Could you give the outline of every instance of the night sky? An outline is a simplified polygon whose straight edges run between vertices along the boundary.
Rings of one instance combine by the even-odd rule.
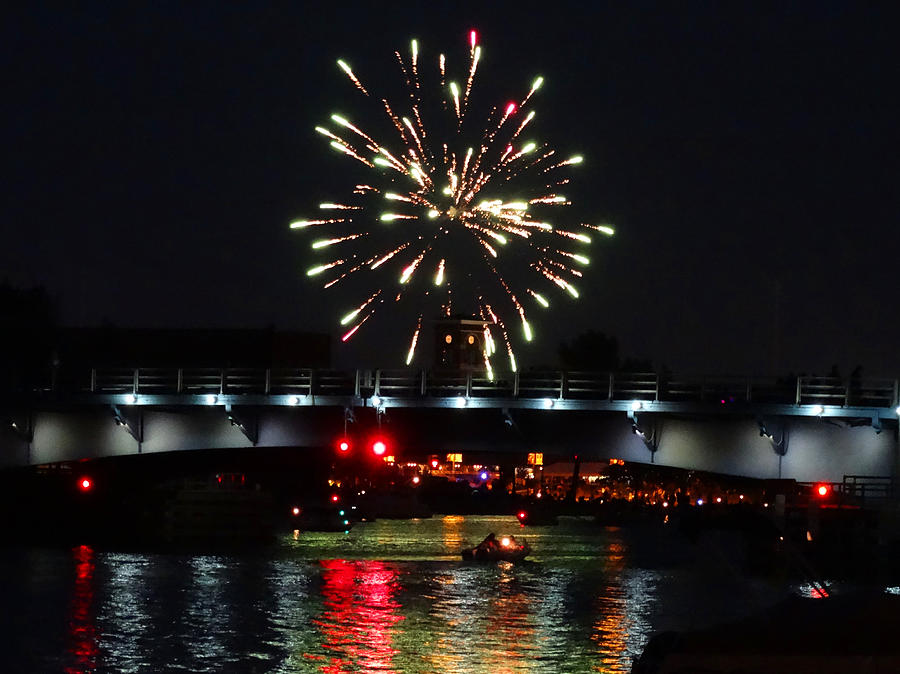
[[[827,373],[835,363],[844,375],[860,364],[868,376],[900,377],[900,327],[897,320],[898,202],[898,15],[892,4],[817,2],[804,3],[482,3],[485,7],[425,3],[28,3],[6,15],[1,27],[3,161],[0,278],[24,287],[42,283],[57,300],[63,324],[144,327],[266,327],[327,331],[335,336],[335,364],[397,365],[405,358],[409,332],[405,315],[400,338],[388,314],[382,328],[360,332],[353,347],[340,347],[338,319],[356,298],[308,281],[304,272],[313,262],[308,237],[287,228],[290,221],[316,214],[313,206],[344,194],[346,164],[313,129],[337,110],[352,114],[359,99],[334,62],[347,58],[373,92],[396,87],[400,77],[392,53],[419,39],[423,63],[433,67],[438,51],[463,60],[468,29],[477,28],[484,51],[476,86],[502,103],[527,90],[536,74],[546,77],[537,104],[536,135],[561,151],[586,157],[568,194],[585,216],[617,226],[615,238],[595,241],[580,301],[556,301],[550,319],[533,318],[537,341],[517,354],[523,367],[554,362],[558,343],[591,328],[618,337],[622,355],[648,358],[675,371],[698,373]]]

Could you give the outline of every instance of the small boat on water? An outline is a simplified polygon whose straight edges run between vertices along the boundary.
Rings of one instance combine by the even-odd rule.
[[[524,560],[531,551],[529,544],[524,540],[520,543],[514,537],[506,535],[498,538],[492,532],[477,546],[462,550],[462,559],[468,561],[483,561],[492,562],[501,561],[516,562]]]
[[[349,531],[353,525],[352,521],[347,515],[345,510],[336,506],[306,505],[308,506],[293,506],[292,511],[292,527],[301,531],[344,532]]]
[[[558,521],[557,514],[548,508],[541,508],[534,506],[526,506],[517,511],[517,518],[522,526],[526,526],[530,525],[534,526],[557,525]]]

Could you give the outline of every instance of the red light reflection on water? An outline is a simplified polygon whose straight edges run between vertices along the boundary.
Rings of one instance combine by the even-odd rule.
[[[69,617],[69,651],[75,663],[64,670],[68,674],[73,674],[95,670],[97,666],[96,660],[99,650],[97,643],[97,629],[93,621],[92,609],[94,594],[94,551],[90,546],[82,545],[72,549],[75,565],[75,582]]]
[[[399,651],[392,646],[395,625],[405,617],[398,613],[400,605],[393,597],[398,588],[395,570],[379,561],[322,560],[323,584],[321,589],[325,608],[320,619],[313,621],[319,626],[324,637],[323,648],[334,654],[329,663],[320,666],[321,671],[334,674],[358,670],[391,672],[393,658]]]

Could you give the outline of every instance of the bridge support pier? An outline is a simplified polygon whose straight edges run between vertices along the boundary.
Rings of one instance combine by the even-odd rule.
[[[229,404],[225,406],[229,422],[240,430],[243,435],[250,441],[253,446],[257,445],[259,437],[259,415],[255,412],[244,410],[239,411]]]
[[[661,416],[657,415],[652,415],[639,421],[637,413],[633,413],[628,415],[632,420],[632,432],[640,438],[645,446],[650,452],[650,463],[655,463],[655,456],[659,448],[662,435],[663,420]]]
[[[759,418],[757,421],[760,431],[760,436],[768,439],[773,450],[778,457],[778,478],[782,479],[782,461],[788,450],[790,433],[787,420],[782,418],[772,419]]]
[[[136,440],[137,444],[138,453],[141,453],[143,438],[143,412],[139,409],[129,409],[112,404],[111,408],[116,424],[120,426]]]

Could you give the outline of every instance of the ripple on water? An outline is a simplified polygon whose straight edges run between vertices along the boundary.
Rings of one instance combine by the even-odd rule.
[[[306,533],[286,536],[277,546],[251,554],[217,555],[102,552],[83,546],[69,550],[6,550],[0,557],[0,575],[7,604],[21,607],[17,621],[4,622],[6,670],[253,672],[626,672],[653,630],[695,627],[703,621],[735,616],[735,597],[752,596],[754,608],[766,604],[766,588],[739,580],[683,551],[690,564],[674,564],[672,541],[657,539],[641,540],[624,531],[596,529],[591,523],[563,518],[558,526],[521,529],[513,517],[436,517],[429,519],[358,524],[348,533]],[[462,563],[458,552],[492,531],[526,537],[535,550],[533,560],[519,565]]]

